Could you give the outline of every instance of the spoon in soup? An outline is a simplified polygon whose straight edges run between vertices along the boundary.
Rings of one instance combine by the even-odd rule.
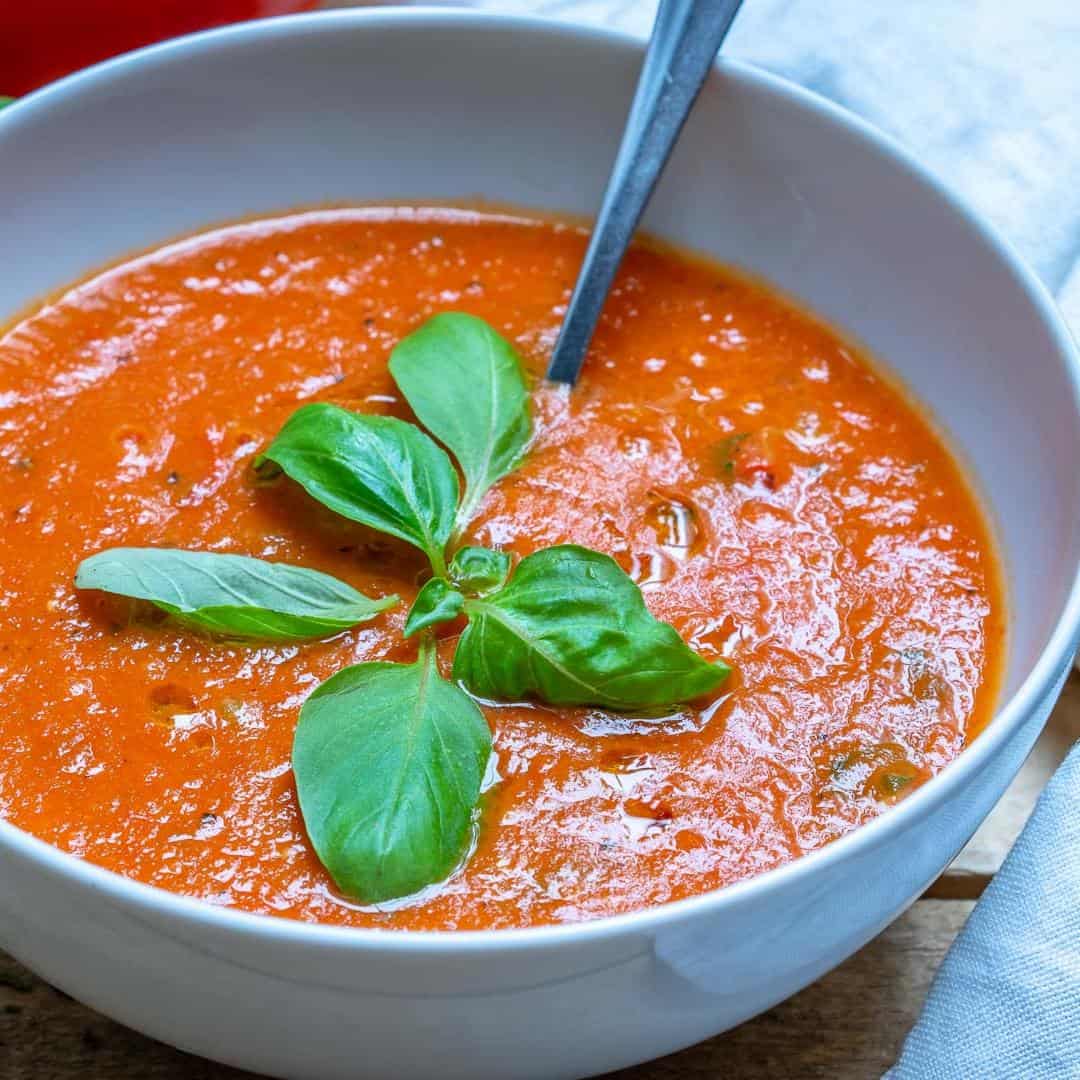
[[[549,380],[573,385],[576,381],[610,287],[644,210],[723,41],[741,4],[741,0],[661,0],[652,34],[622,138],[591,238],[547,371]]]

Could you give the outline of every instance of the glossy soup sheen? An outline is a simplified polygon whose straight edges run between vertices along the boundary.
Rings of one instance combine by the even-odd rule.
[[[1,337],[0,567],[5,615],[0,631],[0,811],[15,824],[69,852],[148,883],[248,911],[358,926],[435,929],[527,926],[614,914],[707,891],[786,863],[873,818],[947,764],[990,718],[1003,651],[1004,615],[991,539],[959,469],[928,422],[846,342],[759,284],[658,248],[637,248],[623,267],[577,391],[536,384],[537,438],[525,465],[488,494],[470,539],[520,554],[568,540],[611,553],[640,583],[653,613],[671,622],[706,658],[727,657],[737,671],[716,699],[657,718],[517,705],[484,709],[495,733],[495,763],[472,858],[448,883],[379,910],[340,899],[306,842],[288,760],[297,711],[314,686],[348,663],[378,658],[411,659],[415,645],[400,638],[406,605],[328,642],[258,647],[221,644],[133,615],[128,603],[72,588],[79,559],[110,545],[165,545],[236,552],[320,568],[373,595],[415,595],[420,555],[330,514],[289,483],[256,484],[250,462],[301,401],[324,400],[365,411],[408,416],[386,371],[389,348],[434,311],[466,310],[508,334],[536,375],[548,357],[585,241],[577,227],[469,212],[364,209],[315,212],[215,231],[116,267],[57,297]],[[452,626],[440,644],[443,662],[453,653]]]

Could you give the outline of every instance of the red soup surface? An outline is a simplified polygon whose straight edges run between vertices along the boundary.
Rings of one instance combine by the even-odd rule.
[[[0,629],[0,811],[8,820],[70,853],[156,886],[242,910],[345,925],[410,929],[518,927],[615,914],[711,890],[781,865],[838,838],[905,797],[954,758],[990,718],[1004,649],[1004,609],[989,530],[956,462],[923,416],[848,343],[758,282],[646,245],[627,257],[576,391],[535,384],[536,443],[523,467],[490,491],[467,539],[518,554],[569,540],[609,553],[641,584],[649,607],[709,659],[725,657],[737,670],[713,701],[655,718],[517,704],[484,709],[494,732],[495,760],[473,857],[445,883],[380,909],[341,899],[306,841],[289,764],[298,708],[317,684],[350,662],[412,658],[416,645],[401,638],[405,604],[328,642],[265,646],[219,644],[169,626],[129,620],[116,602],[72,587],[78,561],[110,545],[162,545],[234,552],[321,568],[371,595],[415,596],[422,556],[323,510],[291,483],[257,484],[250,463],[302,401],[409,417],[387,371],[388,350],[434,311],[465,310],[505,332],[538,377],[550,351],[585,243],[578,227],[470,211],[342,208],[212,231],[110,269],[50,301],[1,336],[0,563],[5,618]]]

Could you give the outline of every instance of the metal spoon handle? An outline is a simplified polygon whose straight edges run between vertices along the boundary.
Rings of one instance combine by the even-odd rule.
[[[662,0],[660,5],[624,133],[592,235],[547,372],[550,380],[574,385],[612,282],[658,179],[720,47],[741,4],[741,0]]]

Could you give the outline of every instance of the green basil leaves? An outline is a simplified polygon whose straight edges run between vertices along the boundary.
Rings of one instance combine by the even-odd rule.
[[[611,557],[572,544],[538,551],[522,560],[509,583],[495,594],[466,603],[469,624],[459,642],[454,661],[453,676],[482,698],[511,700],[535,697],[554,705],[593,705],[619,710],[649,708],[682,702],[715,690],[730,672],[726,665],[708,663],[690,649],[671,626],[655,619],[649,612],[638,588]]]
[[[408,638],[423,630],[455,618],[462,612],[465,600],[464,596],[441,578],[431,578],[420,590],[408,614],[403,633]]]
[[[449,567],[449,578],[456,587],[469,594],[483,594],[499,587],[505,582],[509,574],[511,562],[509,553],[473,546],[460,548],[454,555]]]
[[[302,486],[314,498],[341,515],[411,543],[426,554],[438,576],[446,573],[445,549],[456,526],[465,526],[490,486],[519,464],[531,434],[528,394],[521,363],[511,346],[483,321],[462,313],[437,315],[396,346],[390,362],[391,372],[416,415],[455,455],[465,478],[465,496],[459,507],[459,479],[447,454],[417,427],[392,417],[359,415],[330,404],[307,404],[295,412],[254,466],[261,472],[274,465]]]
[[[373,601],[338,579],[314,570],[235,555],[152,548],[113,548],[85,559],[78,568],[75,581],[76,588],[99,590],[149,602],[186,624],[226,637],[287,640],[330,636],[368,619],[398,602],[396,595]]]
[[[393,417],[359,415],[330,404],[310,404],[294,413],[265,452],[256,459],[255,467],[262,471],[272,462],[320,502],[345,517],[394,536],[420,548],[437,567],[443,567],[443,551],[453,529],[458,502],[458,478],[446,453],[416,427]]]
[[[484,321],[463,313],[437,314],[396,346],[390,358],[390,372],[420,421],[456,456],[465,478],[465,491],[458,522],[467,523],[492,485],[520,464],[531,435],[529,401],[522,363],[510,344]]]
[[[652,617],[637,586],[610,557],[572,544],[536,551],[512,567],[510,554],[456,542],[491,486],[520,464],[533,432],[523,365],[507,340],[472,315],[443,313],[397,344],[389,370],[417,417],[456,459],[416,426],[393,417],[361,415],[327,403],[299,407],[254,464],[262,472],[281,471],[334,512],[414,546],[426,554],[433,574],[419,591],[405,621],[404,638],[419,640],[416,663],[364,663],[346,668],[316,689],[301,709],[293,746],[293,766],[300,806],[312,846],[338,886],[346,895],[372,904],[409,895],[450,874],[467,854],[493,740],[487,723],[469,693],[491,701],[536,698],[555,706],[589,705],[616,710],[655,709],[714,692],[729,672],[723,663],[708,663],[685,644],[673,627]],[[395,603],[396,596],[374,601],[332,577],[307,569],[229,555],[123,547],[88,558],[78,569],[76,585],[150,601],[183,622],[220,635],[276,640],[326,636],[362,622]],[[453,657],[453,683],[437,673],[434,628],[464,615],[468,620]]]
[[[477,706],[463,691],[437,675],[433,648],[428,647],[415,664],[367,663],[346,668],[321,685],[302,707],[293,746],[293,767],[301,809],[312,845],[341,891],[371,904],[409,895],[449,874],[465,855],[491,747],[491,731]]]

